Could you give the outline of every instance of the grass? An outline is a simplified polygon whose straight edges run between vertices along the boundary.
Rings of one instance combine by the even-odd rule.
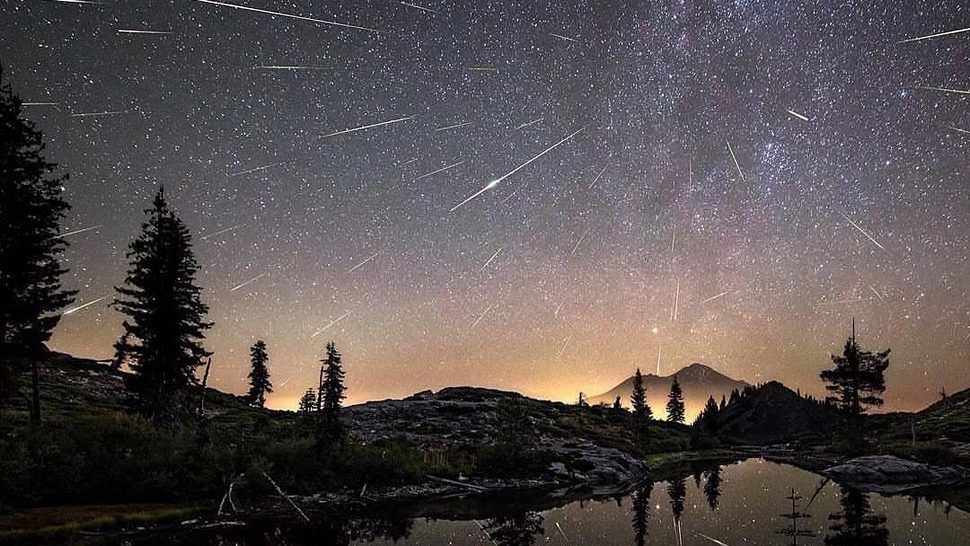
[[[152,503],[153,504],[124,504],[45,507],[26,509],[11,514],[0,516],[0,541],[48,540],[61,536],[75,534],[80,531],[111,530],[135,525],[140,526],[184,519],[198,515],[211,509],[198,506],[183,506]]]

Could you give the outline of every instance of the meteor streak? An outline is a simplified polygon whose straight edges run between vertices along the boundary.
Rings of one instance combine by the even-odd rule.
[[[966,28],[942,32],[923,36],[906,39],[898,42],[899,44],[908,43],[930,39],[950,35],[966,32],[970,31],[970,27]]]
[[[236,229],[245,225],[246,224],[241,224],[222,229],[210,234],[205,235],[200,237],[200,240],[206,240],[212,237],[220,235]]]
[[[414,118],[416,116],[409,116],[407,117],[399,118],[392,120],[366,125],[348,129],[345,129],[321,136],[320,139],[323,139],[339,135],[351,133],[377,127],[384,126],[401,122],[408,121]]]
[[[787,112],[793,116],[794,116],[804,121],[810,121],[809,118],[791,109],[788,109]]]
[[[582,243],[590,231],[588,228],[580,237],[575,244],[571,251],[570,256],[574,257],[579,247]]]
[[[468,161],[463,159],[462,161],[458,162],[452,164],[419,176],[413,179],[412,182],[415,182],[422,179],[448,170],[461,165]]]
[[[876,295],[881,302],[885,303],[886,300],[884,298],[872,285],[868,285],[869,289]]]
[[[480,273],[484,272],[484,271],[493,260],[502,252],[503,248],[499,248],[485,263],[480,269]]]
[[[70,114],[70,117],[94,117],[125,114],[129,113],[127,110],[125,111],[104,111],[100,112],[78,113],[74,113]]]
[[[313,66],[301,65],[258,65],[253,67],[253,69],[260,70],[296,71],[332,70],[332,67]]]
[[[20,105],[24,107],[37,106],[55,106],[61,104],[56,102],[25,102]]]
[[[496,68],[490,67],[466,67],[466,70],[470,71],[483,72],[498,72],[500,71]]]
[[[401,5],[422,11],[432,13],[436,13],[434,14],[440,13],[439,11],[434,9],[428,8],[415,4],[403,1],[397,2]]]
[[[213,0],[195,0],[199,2],[226,7],[240,10],[256,12],[278,17],[289,18],[350,29],[377,33],[381,31],[376,29],[332,21],[313,18],[292,14],[250,7],[245,5],[235,4]]]
[[[97,229],[101,227],[100,225],[95,225],[97,226],[93,226],[79,229],[58,235],[52,238],[62,238],[90,231]]]
[[[491,309],[492,309],[493,305],[490,304],[478,317],[474,322],[471,327],[473,329],[475,328]]]
[[[549,33],[550,36],[563,40],[569,41],[574,43],[578,43],[578,40],[575,39],[570,37],[555,33]]]
[[[282,163],[274,163],[276,164],[271,164],[257,167],[233,173],[230,173],[226,176],[230,177],[234,177],[243,175],[267,169],[277,166],[282,165]]]
[[[310,338],[314,338],[328,329],[332,327],[340,322],[350,315],[349,310],[339,317],[335,319],[312,334],[311,334]]]
[[[356,265],[347,271],[346,274],[352,273],[358,269],[378,256],[381,252],[377,252],[372,255]]]
[[[915,86],[915,89],[927,90],[959,94],[966,94],[970,95],[970,90],[965,90],[949,88],[930,86]]]
[[[671,313],[672,322],[676,322],[678,316],[679,304],[679,299],[680,285],[681,283],[680,278],[678,278],[676,287],[675,296]]]
[[[570,335],[566,337],[564,341],[562,346],[557,355],[557,358],[560,358],[564,353],[572,337],[572,333]]]
[[[517,130],[542,122],[544,118],[537,118],[537,119],[523,123],[515,127],[514,129]]]
[[[882,245],[860,226],[849,218],[844,214],[842,214],[842,217],[874,244],[882,250],[887,250]]]
[[[123,34],[134,34],[157,35],[166,35],[173,33],[170,31],[143,30],[138,29],[118,29],[116,33]]]
[[[698,536],[702,537],[720,546],[729,546],[729,545],[719,540],[706,535],[702,533],[696,532],[695,534]]]
[[[947,128],[957,132],[966,134],[970,134],[970,130],[963,129],[955,126],[949,125]]]
[[[591,190],[608,168],[610,164],[607,164],[596,176],[593,180],[588,187],[588,190]]]
[[[69,315],[88,307],[97,303],[107,298],[109,296],[103,296],[96,299],[85,303],[67,310],[62,313],[62,315]]]
[[[101,4],[104,2],[100,2],[88,0],[50,0],[52,1],[61,3],[82,4]]]
[[[250,284],[258,280],[267,275],[267,273],[263,273],[261,274],[230,289],[229,292],[233,292]]]
[[[495,187],[501,182],[523,168],[527,166],[544,155],[572,138],[584,129],[581,128],[541,152],[535,156],[504,175],[496,179],[491,181],[484,187],[480,190],[452,208],[449,212],[453,212],[486,191]]]
[[[726,142],[729,150],[736,166],[743,183],[745,181],[745,177],[734,151],[731,146],[730,142]]]
[[[705,304],[718,299],[730,293],[730,291],[725,291],[718,294],[708,298],[699,303],[701,304]]]
[[[470,121],[468,122],[464,122],[452,125],[441,127],[433,129],[433,132],[437,132],[459,128],[474,124],[475,122]]]

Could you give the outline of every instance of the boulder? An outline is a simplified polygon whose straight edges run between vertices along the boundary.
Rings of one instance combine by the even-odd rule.
[[[964,472],[957,468],[935,466],[908,460],[889,455],[874,455],[855,458],[838,465],[825,469],[822,474],[845,486],[862,491],[886,493],[897,493],[930,487],[956,484],[965,480]]]

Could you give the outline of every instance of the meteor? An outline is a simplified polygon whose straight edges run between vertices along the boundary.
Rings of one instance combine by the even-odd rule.
[[[736,166],[743,183],[745,181],[745,177],[734,151],[731,146],[730,142],[726,142],[729,150]]]
[[[349,310],[339,317],[335,319],[312,334],[311,334],[310,338],[314,338],[328,329],[332,327],[340,322],[350,315]]]
[[[241,224],[233,226],[222,229],[210,234],[199,237],[203,241],[208,239],[236,229],[245,225],[246,224]]]
[[[699,303],[701,304],[705,304],[718,299],[730,293],[730,291],[725,291],[720,293],[706,299]]]
[[[555,33],[549,33],[550,36],[563,40],[569,41],[574,43],[578,43],[578,40],[577,40],[573,38]]]
[[[492,309],[493,305],[490,304],[478,317],[474,322],[471,327],[473,329],[475,328],[491,309]]]
[[[571,257],[574,257],[579,247],[590,231],[588,228],[580,237],[575,244],[570,254]]]
[[[433,132],[437,132],[459,128],[474,124],[475,122],[470,121],[468,122],[464,122],[452,125],[441,127],[433,129]]]
[[[288,18],[321,24],[328,25],[355,30],[377,33],[381,31],[376,29],[332,21],[313,18],[287,13],[255,8],[239,4],[236,4],[214,0],[195,0],[202,3],[232,8],[235,9],[260,13],[278,17]]]
[[[568,538],[564,532],[558,521],[554,523],[555,524],[560,533],[563,537],[564,539],[568,540]]]
[[[381,252],[377,252],[372,255],[356,265],[347,271],[346,274],[352,273],[358,269],[378,256]]]
[[[95,117],[115,115],[120,115],[129,113],[129,111],[104,111],[98,112],[78,113],[74,113],[70,114],[70,117]]]
[[[82,4],[101,4],[104,2],[100,2],[88,0],[49,0],[52,1],[61,3]]]
[[[97,229],[101,227],[100,225],[95,225],[97,226],[93,226],[79,229],[58,235],[52,238],[62,238],[90,231]]]
[[[69,315],[88,307],[97,303],[107,298],[109,296],[103,296],[96,299],[85,303],[67,310],[62,313],[62,315]]]
[[[56,102],[24,102],[20,105],[24,107],[39,106],[55,106],[61,104]]]
[[[662,346],[658,344],[658,351],[656,367],[656,375],[660,376],[661,364],[661,352]]]
[[[481,268],[479,273],[482,273],[495,258],[502,252],[503,248],[499,248],[485,263]]]
[[[557,358],[560,358],[564,353],[572,337],[572,333],[570,335],[566,337],[564,341],[562,346],[557,355]]]
[[[466,67],[466,70],[470,71],[483,72],[494,72],[496,73],[500,71],[496,68],[490,67]]]
[[[720,546],[729,546],[729,545],[719,540],[706,535],[702,533],[696,532],[695,534],[698,536],[702,537]]]
[[[434,9],[428,8],[415,4],[403,1],[397,2],[401,5],[422,11],[432,13],[436,13],[434,14],[440,13],[439,11]]]
[[[876,295],[881,302],[885,303],[886,301],[882,295],[871,285],[868,285],[869,289]]]
[[[946,126],[947,128],[957,132],[966,134],[970,134],[970,130],[963,129],[955,126],[949,125],[951,126]]]
[[[677,281],[675,296],[671,313],[672,322],[676,322],[678,316],[679,306],[679,298],[680,286],[681,282],[679,277]]]
[[[134,34],[157,35],[166,35],[173,33],[170,31],[142,30],[136,29],[118,29],[116,33],[123,34]]]
[[[970,31],[970,27],[966,28],[942,32],[923,36],[906,39],[898,42],[899,44],[908,43],[925,40],[931,39],[939,37],[957,34]]]
[[[257,167],[233,173],[230,173],[226,176],[230,177],[234,177],[252,173],[271,168],[277,166],[282,165],[282,163],[274,163],[276,164],[271,164]]]
[[[516,130],[522,129],[541,122],[545,118],[537,118],[537,119],[523,123],[519,125],[514,128]]]
[[[266,70],[289,71],[307,71],[328,70],[332,70],[332,67],[313,66],[301,65],[258,65],[253,67],[254,70]]]
[[[593,180],[588,187],[588,190],[591,190],[605,172],[609,166],[609,164],[607,164],[596,176]]]
[[[267,275],[267,273],[263,273],[259,275],[234,287],[229,290],[229,292],[233,292],[250,284],[258,280]]]
[[[464,160],[457,162],[430,172],[419,176],[413,179],[412,182],[415,182],[422,179],[451,169],[461,165],[467,162],[467,160]]]
[[[416,116],[409,116],[407,117],[399,118],[387,121],[342,130],[321,136],[320,139],[323,139],[344,134],[352,133],[377,127],[389,125],[410,120]]]
[[[788,109],[787,112],[793,116],[798,118],[804,121],[810,121],[809,118],[791,109]]]
[[[562,308],[565,304],[567,300],[563,300],[557,307],[554,314],[554,317],[558,318],[560,312]]]
[[[449,212],[453,212],[486,191],[492,189],[504,180],[562,144],[570,140],[584,129],[582,128],[567,136],[558,142],[547,148],[535,156],[504,175],[496,179],[491,181],[484,187],[480,190],[452,208]]]
[[[882,245],[860,226],[849,218],[844,214],[842,214],[842,217],[874,244],[882,250],[887,250]]]
[[[965,90],[949,88],[930,86],[915,86],[915,89],[935,91],[950,93],[959,94],[965,94],[970,95],[970,90]]]

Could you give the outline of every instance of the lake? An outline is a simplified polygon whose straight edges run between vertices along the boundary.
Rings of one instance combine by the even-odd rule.
[[[470,509],[460,500],[453,500],[456,517],[368,519],[331,524],[323,528],[305,529],[266,528],[145,537],[132,542],[148,544],[161,539],[166,543],[228,545],[338,544],[457,545],[632,545],[746,545],[833,544],[851,546],[904,545],[956,546],[970,544],[970,514],[941,502],[932,503],[906,496],[889,497],[848,491],[814,474],[794,467],[750,458],[737,464],[693,468],[687,477],[654,483],[616,498],[568,502],[560,507],[528,509],[528,499],[510,498],[494,502],[483,512],[480,502]],[[796,494],[796,518],[792,518],[792,489]],[[797,535],[792,536],[792,521],[796,522]]]

